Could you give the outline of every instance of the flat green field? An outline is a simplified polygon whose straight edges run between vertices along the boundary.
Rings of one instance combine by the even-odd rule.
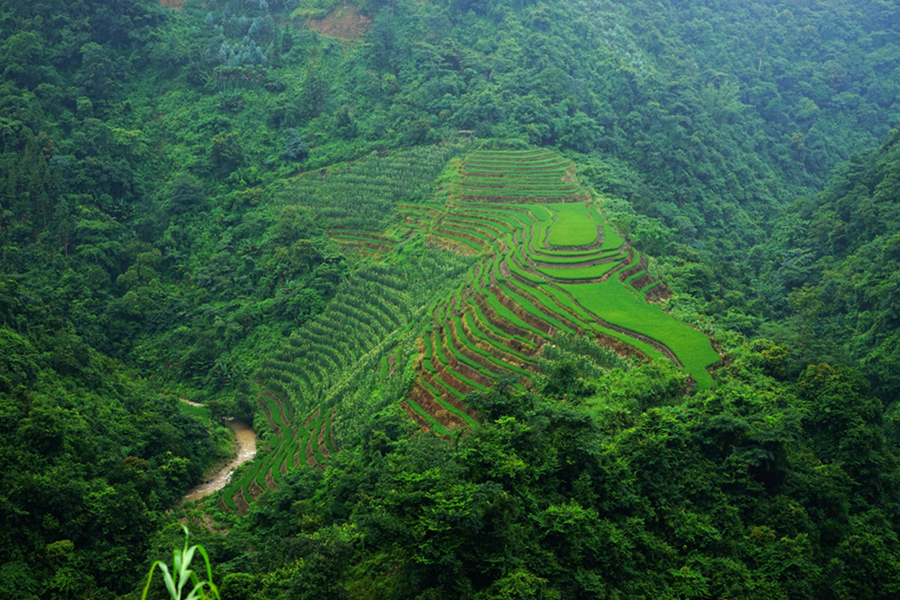
[[[611,278],[605,282],[593,284],[563,284],[559,286],[571,294],[580,305],[603,320],[628,330],[645,335],[667,346],[682,363],[684,367],[697,383],[697,388],[701,390],[713,387],[713,381],[706,368],[718,362],[720,357],[712,347],[709,338],[701,332],[675,319],[656,306],[644,302],[635,296],[616,278]]]
[[[579,203],[554,206],[554,210],[557,214],[557,220],[551,225],[547,241],[550,246],[587,246],[597,241],[597,223],[588,213],[583,204]]]

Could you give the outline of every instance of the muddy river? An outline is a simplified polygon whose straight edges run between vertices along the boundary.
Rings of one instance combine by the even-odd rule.
[[[248,425],[240,421],[231,421],[225,424],[235,432],[239,448],[237,456],[229,463],[206,482],[195,487],[183,497],[183,501],[189,501],[198,500],[222,489],[227,485],[233,472],[237,467],[253,458],[256,453],[256,434]]]

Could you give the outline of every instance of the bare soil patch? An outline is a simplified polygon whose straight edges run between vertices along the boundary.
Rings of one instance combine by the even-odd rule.
[[[273,475],[273,468],[270,468],[267,472],[265,479],[265,484],[267,489],[274,490],[279,490],[280,486],[276,482]]]
[[[474,255],[480,252],[461,242],[456,242],[447,238],[433,235],[429,235],[428,240],[429,244],[439,248],[455,252],[464,255]]]
[[[336,8],[329,16],[322,19],[311,19],[308,24],[310,28],[323,35],[347,40],[360,38],[368,31],[371,25],[371,20],[363,15],[352,5],[344,5]]]
[[[621,281],[625,281],[629,277],[647,269],[647,263],[645,257],[641,256],[638,264],[626,270],[620,272],[619,277]],[[633,249],[629,253],[629,260],[633,260]]]
[[[632,281],[631,284],[634,289],[638,291],[642,290],[645,287],[653,282],[653,279],[648,274],[644,274],[637,278]]]
[[[242,515],[246,515],[249,511],[250,505],[246,498],[244,494],[244,488],[240,487],[235,493],[232,498],[233,502],[238,508],[238,513]]]
[[[669,299],[673,296],[664,283],[660,283],[647,291],[645,296],[648,302],[661,302]]]
[[[253,478],[249,484],[248,488],[250,495],[254,501],[263,493],[264,489],[260,486],[255,477]]]
[[[474,390],[473,388],[458,379],[443,366],[440,362],[436,367],[437,371],[434,377],[442,382],[443,382],[445,388],[451,387],[458,392],[464,395]]]

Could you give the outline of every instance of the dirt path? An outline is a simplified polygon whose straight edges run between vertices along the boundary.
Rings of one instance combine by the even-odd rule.
[[[237,467],[253,458],[256,453],[256,435],[249,425],[240,421],[230,421],[226,425],[235,432],[238,444],[238,453],[236,457],[206,482],[197,486],[184,496],[182,501],[189,501],[198,500],[222,489],[227,485],[233,472]]]

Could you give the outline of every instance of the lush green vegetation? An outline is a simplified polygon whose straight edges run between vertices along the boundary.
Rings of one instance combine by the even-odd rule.
[[[208,551],[223,598],[463,598],[566,597],[893,598],[898,595],[897,439],[900,157],[899,8],[890,2],[762,0],[756,3],[596,2],[249,0],[157,1],[7,0],[0,13],[0,597],[51,599],[137,597],[152,563],[183,543],[174,519],[183,519]],[[253,424],[259,452],[215,498],[166,512],[229,451],[228,417]],[[719,358],[725,355],[715,383],[704,368]]]
[[[766,374],[777,367],[778,347],[765,343],[730,348],[735,361],[720,373],[719,388],[686,398],[680,395],[683,377],[661,365],[634,367],[588,341],[564,338],[544,361],[539,393],[516,394],[502,388],[469,398],[482,414],[481,423],[447,440],[422,432],[411,434],[407,416],[388,410],[372,419],[363,444],[340,451],[325,474],[299,470],[224,537],[198,531],[218,569],[214,574],[224,597],[272,598],[304,593],[310,597],[417,598],[589,597],[596,594],[655,597],[851,597],[869,589],[873,598],[888,598],[897,592],[898,563],[890,519],[883,510],[898,492],[895,421],[879,417],[882,407],[852,370],[813,365],[795,382],[780,381]],[[257,542],[251,555],[244,547],[250,539]]]
[[[165,513],[191,485],[199,481],[206,466],[226,452],[228,435],[220,425],[210,431],[201,422],[187,415],[178,398],[95,351],[58,316],[54,316],[41,304],[14,303],[6,316],[23,326],[0,328],[0,468],[3,474],[0,564],[0,596],[38,597],[64,592],[88,596],[95,594],[123,594],[134,589],[152,537],[166,520]]]

